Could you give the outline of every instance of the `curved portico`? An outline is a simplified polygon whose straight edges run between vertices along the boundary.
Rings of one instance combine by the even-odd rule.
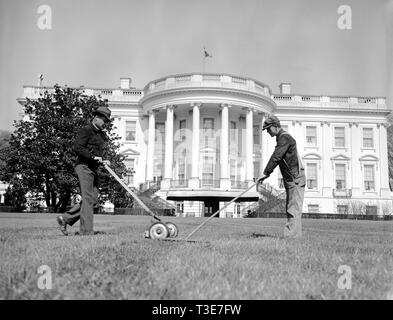
[[[214,74],[183,74],[163,78],[149,83],[144,89],[144,96],[140,101],[144,114],[149,117],[146,175],[147,181],[153,181],[155,174],[155,164],[160,153],[162,161],[162,173],[161,190],[167,194],[167,199],[218,197],[227,202],[252,182],[255,175],[255,163],[257,163],[259,173],[262,166],[262,151],[263,145],[260,133],[265,114],[274,112],[275,103],[271,98],[271,91],[268,86],[252,79],[228,75]],[[164,133],[158,129],[157,122],[164,123]],[[255,199],[257,196],[255,191],[245,196]],[[258,143],[254,145],[254,138],[258,134]]]

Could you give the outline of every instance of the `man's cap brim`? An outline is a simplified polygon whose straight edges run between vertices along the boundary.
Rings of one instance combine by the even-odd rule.
[[[274,124],[271,124],[262,128],[262,131],[267,129],[273,125]]]
[[[100,112],[97,112],[97,111],[93,113],[93,115],[97,115],[101,116],[107,120],[109,122],[113,121],[107,116],[107,115]]]

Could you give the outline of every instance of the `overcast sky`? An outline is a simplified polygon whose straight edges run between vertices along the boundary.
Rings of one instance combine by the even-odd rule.
[[[10,0],[0,0],[0,129],[11,130],[13,121],[21,110],[16,99],[22,95],[23,85],[36,85],[38,74],[44,73],[43,85],[52,86],[56,83],[69,86],[118,87],[120,77],[132,77],[132,86],[142,89],[149,81],[171,74],[202,71],[203,51],[204,45],[213,58],[206,60],[206,72],[228,73],[254,78],[267,84],[277,93],[280,82],[292,82],[294,93],[369,96],[382,96],[393,95],[392,85],[387,82],[392,80],[392,18],[393,9],[392,0],[173,0],[46,0],[42,1]],[[349,5],[352,10],[352,30],[342,30],[336,25],[340,15],[337,11],[341,5]],[[37,9],[44,4],[50,6],[52,13],[52,30],[41,30],[36,23],[42,14],[37,13]]]

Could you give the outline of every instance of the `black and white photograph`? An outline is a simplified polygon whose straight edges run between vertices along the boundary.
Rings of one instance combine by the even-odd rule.
[[[257,301],[276,300],[393,300],[393,0],[23,0],[0,0],[0,300],[137,300],[144,317],[158,319],[163,317],[182,318],[249,316]]]

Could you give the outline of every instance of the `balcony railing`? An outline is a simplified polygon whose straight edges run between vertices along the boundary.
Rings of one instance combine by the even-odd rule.
[[[171,180],[171,188],[177,188],[188,187],[188,180]]]
[[[247,189],[248,187],[248,183],[244,181],[241,181],[231,180],[231,188],[234,189]]]
[[[201,182],[201,186],[204,187],[219,188],[220,186],[220,180],[206,179],[202,179]]]
[[[159,180],[157,181],[151,181],[143,183],[142,182],[139,186],[139,189],[141,192],[150,191],[153,193],[157,191],[161,188],[161,181]]]
[[[333,197],[338,198],[351,198],[352,196],[352,189],[332,189]]]

